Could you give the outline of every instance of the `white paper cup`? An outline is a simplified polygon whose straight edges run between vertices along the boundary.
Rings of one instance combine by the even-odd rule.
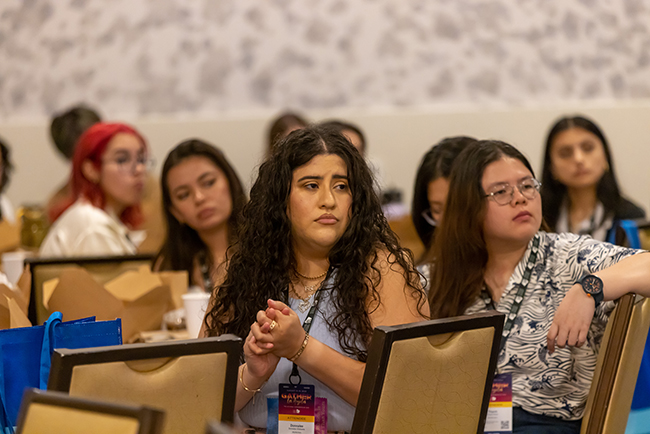
[[[185,320],[186,318],[186,327],[190,338],[197,338],[207,309],[210,297],[210,293],[200,292],[193,292],[184,294],[183,293],[182,297],[186,313]]]
[[[26,257],[30,256],[29,252],[23,251],[17,251],[15,252],[8,252],[2,254],[2,265],[3,271],[7,277],[8,281],[14,286],[18,281],[23,272],[24,266],[24,261]]]

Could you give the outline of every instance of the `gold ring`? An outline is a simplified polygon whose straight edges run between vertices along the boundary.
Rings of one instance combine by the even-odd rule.
[[[271,324],[270,322],[270,326],[269,330],[271,331],[279,324],[274,320],[272,320]]]

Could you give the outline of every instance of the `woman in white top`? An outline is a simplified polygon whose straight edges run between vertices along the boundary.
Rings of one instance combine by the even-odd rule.
[[[89,128],[80,138],[74,154],[71,179],[72,197],[58,212],[59,217],[55,222],[41,247],[40,255],[44,257],[124,255],[136,253],[136,247],[129,237],[129,231],[137,226],[141,221],[140,204],[147,170],[150,165],[146,143],[142,136],[130,126],[118,123],[98,123]]]

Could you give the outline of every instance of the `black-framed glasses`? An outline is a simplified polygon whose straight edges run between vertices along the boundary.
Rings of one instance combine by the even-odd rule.
[[[112,159],[107,159],[102,161],[105,163],[112,163],[116,165],[120,171],[133,173],[139,165],[143,165],[145,170],[146,171],[150,171],[155,165],[155,160],[152,158],[141,156],[136,157],[138,158],[134,158],[130,157],[119,157]]]
[[[485,197],[492,198],[498,205],[505,205],[510,204],[514,196],[515,187],[509,184],[505,183],[503,184],[498,184],[492,187]],[[541,184],[539,181],[531,177],[523,180],[516,185],[516,187],[525,198],[531,200],[535,198],[540,190]]]
[[[435,227],[439,224],[438,223],[437,221],[433,216],[430,209],[425,209],[427,210],[422,211],[421,215],[424,219],[430,226]]]

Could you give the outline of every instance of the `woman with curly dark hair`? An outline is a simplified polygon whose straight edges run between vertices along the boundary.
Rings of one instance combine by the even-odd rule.
[[[225,260],[228,246],[234,242],[241,219],[241,211],[247,200],[239,178],[221,150],[201,140],[191,139],[178,144],[168,155],[163,166],[161,176],[161,186],[163,205],[167,229],[166,239],[154,263],[154,270],[184,270],[188,272],[189,283],[200,287],[207,291],[211,291],[214,285],[222,279],[225,272],[222,266]]]
[[[281,141],[271,157],[260,166],[258,177],[251,190],[250,201],[244,208],[244,222],[238,243],[229,264],[226,281],[215,290],[205,322],[208,336],[232,333],[244,338],[244,363],[240,368],[236,407],[242,420],[253,427],[267,427],[267,400],[262,398],[277,396],[279,383],[288,383],[294,362],[303,383],[315,385],[316,395],[327,399],[329,430],[350,430],[367,357],[367,349],[374,326],[417,322],[428,316],[428,306],[410,255],[401,248],[382,213],[379,199],[374,191],[371,172],[362,157],[342,135],[333,129],[321,126],[312,126],[293,132]]]

